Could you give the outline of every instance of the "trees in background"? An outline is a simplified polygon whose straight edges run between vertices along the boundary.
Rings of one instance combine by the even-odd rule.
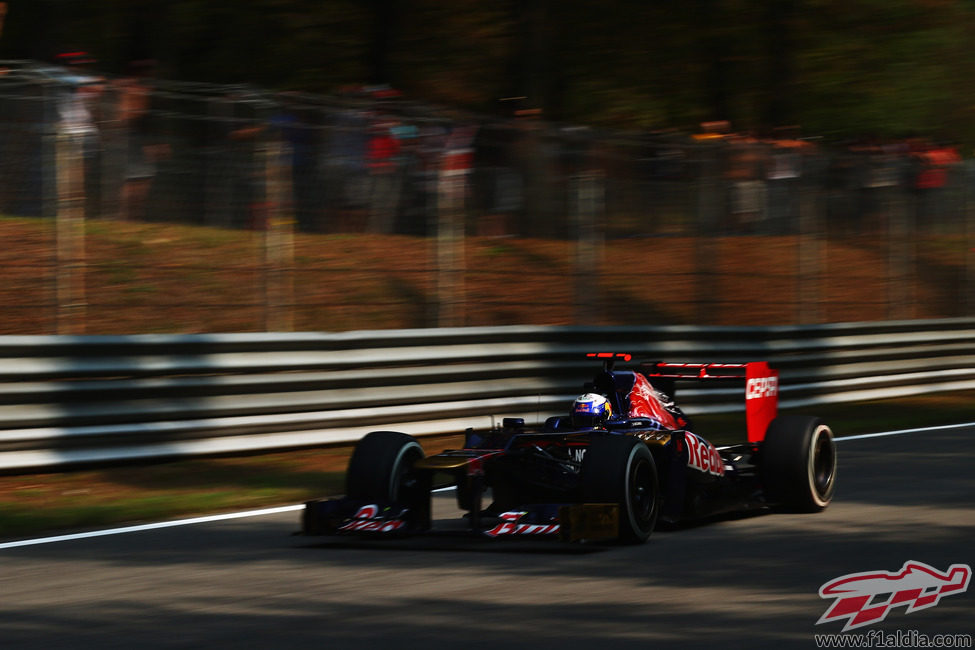
[[[160,75],[173,79],[254,84],[273,88],[328,92],[347,84],[390,83],[412,98],[487,111],[495,111],[501,98],[524,97],[519,106],[537,109],[551,119],[643,129],[694,128],[702,121],[729,120],[736,129],[766,129],[781,125],[800,125],[805,133],[837,137],[926,135],[975,142],[975,91],[968,82],[975,67],[975,4],[965,0],[620,0],[604,4],[581,0],[451,0],[87,0],[25,0],[11,3],[0,47],[5,58],[51,58],[69,47],[93,52],[107,72],[120,72],[131,59],[153,58],[160,62]]]

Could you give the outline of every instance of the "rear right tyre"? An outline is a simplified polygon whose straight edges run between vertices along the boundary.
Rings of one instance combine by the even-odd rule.
[[[761,448],[761,476],[765,485],[766,497],[771,502],[799,512],[819,512],[828,506],[834,493],[837,462],[836,448],[831,429],[817,418],[805,416],[780,416],[770,423]]]

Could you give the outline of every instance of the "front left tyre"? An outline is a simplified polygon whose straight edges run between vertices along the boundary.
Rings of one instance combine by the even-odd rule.
[[[660,505],[660,495],[656,465],[647,445],[640,440],[631,436],[610,434],[593,437],[584,457],[581,471],[582,495],[583,503],[610,503],[619,505],[619,540],[625,543],[641,543],[647,540],[655,527]]]
[[[376,431],[368,434],[357,443],[349,462],[346,477],[346,496],[353,499],[383,503],[408,503],[416,489],[416,479],[412,471],[413,465],[425,456],[422,448],[415,438],[403,433],[391,431]]]

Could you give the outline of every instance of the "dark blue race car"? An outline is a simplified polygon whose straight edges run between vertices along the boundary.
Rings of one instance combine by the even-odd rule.
[[[303,533],[313,535],[401,536],[434,531],[430,497],[434,489],[454,485],[467,532],[482,537],[556,536],[566,541],[617,540],[630,543],[645,542],[661,519],[668,522],[685,522],[750,508],[778,507],[801,512],[821,511],[830,503],[835,488],[836,452],[831,429],[816,417],[777,416],[778,374],[765,363],[723,364],[648,363],[629,370],[616,369],[617,360],[629,361],[629,355],[598,353],[602,367],[564,417],[551,417],[540,426],[527,426],[521,418],[505,418],[502,426],[483,431],[467,430],[464,447],[426,457],[419,443],[409,435],[391,431],[374,431],[358,442],[348,465],[345,497],[307,502],[302,516]],[[691,419],[674,403],[675,385],[682,380],[743,382],[748,439],[737,444],[717,447],[692,431]]]

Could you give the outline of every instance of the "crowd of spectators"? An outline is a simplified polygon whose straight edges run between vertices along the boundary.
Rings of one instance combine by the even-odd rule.
[[[866,138],[850,142],[825,144],[820,140],[799,138],[797,128],[780,129],[766,137],[731,132],[727,123],[707,123],[693,137],[698,143],[720,143],[722,152],[722,176],[726,193],[727,219],[724,226],[731,232],[762,231],[776,233],[795,232],[800,216],[800,201],[805,196],[813,196],[827,225],[841,233],[876,232],[883,227],[891,210],[902,209],[918,228],[945,230],[962,215],[969,179],[958,145],[916,137],[900,139]]]
[[[362,231],[423,236],[435,233],[444,187],[460,178],[469,233],[496,236],[565,236],[579,207],[580,178],[599,183],[601,219],[627,221],[630,235],[659,234],[667,223],[691,235],[705,224],[727,234],[785,234],[798,231],[807,200],[831,228],[851,233],[881,229],[892,205],[907,206],[917,225],[949,230],[964,211],[970,177],[957,146],[916,138],[831,144],[801,136],[797,129],[780,129],[765,136],[737,133],[725,122],[706,123],[695,134],[604,133],[546,123],[536,112],[516,111],[504,119],[463,114],[410,103],[389,87],[358,87],[333,97],[264,92],[253,88],[164,83],[154,79],[152,61],[134,61],[125,75],[111,79],[86,72],[86,54],[73,52],[56,67],[24,68],[0,76],[0,144],[6,161],[0,177],[0,211],[47,216],[51,215],[51,134],[64,133],[76,139],[86,172],[87,215],[92,217],[183,222],[234,228],[264,228],[266,221],[269,179],[283,169],[298,229],[309,232]],[[57,110],[32,110],[53,101]]]

